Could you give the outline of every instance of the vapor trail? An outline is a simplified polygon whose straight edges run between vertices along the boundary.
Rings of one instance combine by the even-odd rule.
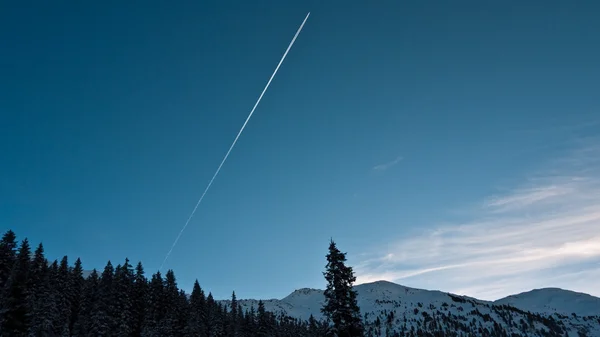
[[[269,80],[238,133],[230,147],[204,191],[195,206],[192,212],[189,216],[185,224],[179,233],[165,257],[159,269],[161,270],[172,252],[182,234],[188,225],[191,219],[207,193],[228,157],[235,145],[262,98],[280,67],[294,43],[297,37],[301,31],[311,12],[309,12],[302,23],[291,41]]]

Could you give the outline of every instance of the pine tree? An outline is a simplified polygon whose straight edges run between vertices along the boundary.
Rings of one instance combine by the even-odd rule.
[[[244,324],[243,331],[245,336],[256,336],[257,334],[256,313],[256,312],[253,305],[252,305],[249,311],[246,312],[244,318]]]
[[[166,311],[165,302],[164,285],[161,273],[159,271],[152,275],[148,290],[148,305],[146,313],[146,318],[142,335],[145,336],[161,336],[161,331],[159,330],[164,322]]]
[[[29,293],[28,300],[31,309],[30,316],[29,336],[51,335],[54,329],[53,324],[54,317],[56,310],[50,282],[48,262],[44,256],[44,249],[42,244],[40,243],[34,254],[34,258],[31,264],[29,280],[31,292]]]
[[[208,293],[206,304],[205,313],[204,315],[205,319],[204,324],[206,331],[207,336],[216,336],[218,331],[217,322],[218,316],[217,309],[217,304],[214,299],[211,292]]]
[[[56,303],[57,314],[53,323],[55,335],[60,336],[65,335],[69,336],[69,323],[71,315],[71,299],[72,293],[71,272],[68,263],[68,257],[64,256],[59,264],[57,273],[53,277],[54,284],[53,287],[55,290],[54,294]]]
[[[185,292],[181,289],[178,294],[177,303],[175,311],[175,336],[183,336],[187,329],[187,323],[189,319],[189,303],[188,298]]]
[[[307,328],[307,336],[314,337],[320,337],[329,336],[328,332],[329,328],[327,322],[323,322],[316,320],[312,314],[311,314],[308,321]]]
[[[131,296],[133,291],[134,277],[132,266],[130,264],[128,259],[126,258],[124,264],[115,270],[115,277],[113,291],[114,289],[116,302],[115,304],[116,316],[116,336],[129,336],[132,331],[132,301]]]
[[[255,336],[270,336],[271,332],[271,328],[268,314],[265,309],[264,302],[260,299],[258,304],[257,319],[257,335]]]
[[[81,305],[83,294],[84,288],[84,284],[83,269],[81,260],[78,258],[75,263],[70,276],[71,282],[71,291],[70,295],[71,305],[71,316],[69,322],[69,330],[72,336],[75,334],[76,326],[79,326],[79,317],[81,310]]]
[[[29,281],[28,288],[31,289],[28,299],[30,307],[33,308],[39,300],[39,296],[38,291],[41,285],[44,281],[44,278],[47,272],[48,268],[47,260],[45,259],[43,246],[40,242],[34,253],[34,257],[31,262],[29,274]]]
[[[16,259],[16,253],[17,243],[15,234],[11,229],[5,233],[0,241],[0,300],[2,299],[3,294],[2,290],[4,289],[6,282],[7,282]]]
[[[99,293],[99,284],[100,282],[98,273],[96,269],[93,269],[90,275],[84,282],[84,289],[82,298],[80,315],[78,320],[79,324],[76,325],[75,332],[75,336],[81,336],[90,335],[92,330],[93,324],[94,311],[99,305],[98,303],[100,294]]]
[[[215,332],[217,336],[227,336],[228,322],[229,324],[228,319],[227,308],[221,303],[217,303],[216,310],[216,330]]]
[[[133,287],[132,310],[131,314],[132,316],[132,335],[137,336],[141,335],[144,323],[148,298],[147,293],[147,280],[144,274],[144,270],[141,262],[138,262],[135,272],[135,278]]]
[[[5,284],[3,300],[1,305],[2,311],[0,314],[0,329],[6,336],[25,336],[29,330],[30,307],[28,302],[29,288],[30,256],[31,250],[27,239],[24,239],[21,243],[17,257],[8,279]]]
[[[162,326],[162,334],[166,336],[175,335],[178,331],[178,319],[177,314],[179,293],[178,290],[175,276],[173,270],[168,270],[165,276],[164,285],[164,294],[166,314],[164,323]]]
[[[115,294],[113,289],[114,277],[114,268],[111,262],[108,261],[100,278],[98,288],[98,298],[95,304],[92,312],[90,334],[96,336],[107,336],[112,335],[116,327],[115,314]]]
[[[310,336],[316,336],[318,329],[317,322],[313,315],[311,314],[308,321],[309,327],[309,332]]]
[[[206,332],[205,319],[206,301],[204,293],[199,284],[197,279],[194,284],[192,292],[190,298],[190,313],[188,323],[188,334],[195,336],[204,336]]]
[[[239,329],[238,312],[238,304],[237,299],[235,293],[235,291],[233,291],[230,306],[231,310],[230,311],[229,319],[230,323],[229,336],[236,337],[238,336]]]
[[[48,283],[49,295],[48,299],[49,303],[48,306],[50,310],[49,317],[52,320],[48,326],[52,327],[52,335],[61,335],[58,326],[59,316],[61,311],[60,302],[64,295],[60,293],[59,280],[59,265],[58,260],[54,260],[54,262],[50,266],[48,270]]]
[[[333,333],[339,337],[356,337],[364,335],[364,329],[359,309],[356,298],[357,295],[352,286],[356,280],[351,267],[345,265],[346,259],[346,254],[341,252],[336,246],[335,242],[331,239],[327,259],[326,272],[323,273],[327,282],[327,287],[324,293],[325,297],[325,302],[321,310],[324,315],[333,322]]]

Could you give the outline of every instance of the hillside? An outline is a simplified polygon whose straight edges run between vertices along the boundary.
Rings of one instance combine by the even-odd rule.
[[[549,314],[557,313],[565,315],[571,315],[574,313],[579,316],[587,316],[600,315],[600,298],[595,297],[584,293],[580,293],[556,288],[545,288],[543,289],[535,289],[531,291],[509,296],[505,298],[495,301],[494,304],[500,305],[505,304],[527,311]]]
[[[384,281],[379,281],[374,283],[362,284],[355,287],[361,312],[367,323],[367,330],[371,336],[386,336],[386,330],[390,335],[414,332],[416,336],[418,330],[441,333],[446,336],[459,336],[463,335],[482,336],[506,335],[511,336],[600,336],[600,299],[592,296],[559,289],[543,289],[508,297],[494,302],[484,301],[437,291],[415,289]],[[283,299],[263,301],[266,309],[280,315],[285,315],[306,320],[312,315],[317,319],[322,318],[320,308],[324,298],[322,290],[304,288],[295,291]],[[244,309],[257,308],[258,300],[239,300]],[[224,305],[230,303],[223,300]]]

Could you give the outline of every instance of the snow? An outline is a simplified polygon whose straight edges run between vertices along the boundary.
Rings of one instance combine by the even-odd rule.
[[[357,299],[363,318],[366,317],[367,325],[373,326],[377,318],[383,323],[391,316],[392,328],[398,330],[405,325],[407,329],[421,327],[431,317],[446,318],[446,324],[460,323],[466,326],[474,322],[490,329],[497,323],[502,326],[509,332],[520,333],[521,322],[529,322],[531,331],[549,329],[542,319],[532,314],[540,314],[544,317],[551,317],[571,336],[578,336],[578,330],[586,330],[588,336],[600,336],[600,299],[589,295],[560,289],[541,289],[512,296],[493,302],[441,292],[411,288],[385,281],[379,281],[355,286],[357,293]],[[317,319],[323,318],[320,310],[324,301],[323,290],[304,288],[295,291],[283,299],[263,301],[267,311],[307,320],[311,314]],[[258,300],[238,300],[244,309],[258,308]]]
[[[558,313],[565,315],[572,315],[573,312],[578,316],[593,316],[600,315],[600,298],[595,297],[590,295],[557,288],[545,288],[541,289],[535,289],[531,291],[509,296],[494,302],[496,304],[505,304],[527,311],[549,314]]]

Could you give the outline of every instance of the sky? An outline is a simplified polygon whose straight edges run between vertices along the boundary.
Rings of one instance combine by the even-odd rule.
[[[311,15],[246,128],[163,268],[174,270],[180,287],[190,290],[195,279],[217,298],[228,298],[234,289],[239,298],[282,298],[299,287],[324,288],[325,254],[332,237],[353,267],[359,284],[382,279],[417,288],[437,289],[491,300],[540,287],[559,287],[600,296],[600,154],[600,26],[598,1],[462,1],[326,1],[218,1],[12,2],[0,3],[0,230],[14,229],[18,238],[44,244],[49,260],[80,257],[86,269],[102,269],[107,262],[142,261],[148,275],[156,272],[308,11]]]

